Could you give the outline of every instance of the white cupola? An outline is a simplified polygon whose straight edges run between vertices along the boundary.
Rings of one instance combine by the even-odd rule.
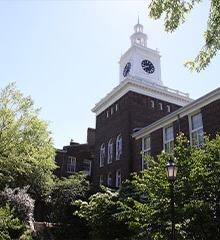
[[[142,26],[139,22],[139,16],[138,18],[138,22],[134,27],[134,32],[130,37],[131,42],[131,46],[136,45],[134,44],[140,45],[144,47],[147,47],[147,35],[143,33],[143,24]]]
[[[129,78],[135,81],[140,81],[143,83],[154,84],[162,86],[163,84],[161,80],[161,72],[160,59],[160,55],[158,51],[147,47],[147,35],[143,31],[143,25],[139,23],[139,17],[138,22],[134,27],[134,33],[130,37],[131,42],[131,46],[121,57],[119,63],[120,67],[119,74],[120,83],[121,82]]]

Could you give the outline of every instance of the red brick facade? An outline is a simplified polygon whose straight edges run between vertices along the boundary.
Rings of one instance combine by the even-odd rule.
[[[200,108],[195,109],[194,112],[201,113],[202,117],[203,128],[204,134],[208,134],[212,138],[216,136],[216,134],[220,134],[220,99],[218,99]],[[151,154],[154,158],[155,157],[159,154],[160,154],[164,147],[163,146],[163,127],[159,127],[158,123],[158,128],[155,130],[147,133],[146,136],[150,136],[151,140]],[[189,113],[189,114],[176,120],[172,122],[170,122],[168,118],[167,125],[169,126],[173,126],[174,130],[174,137],[176,137],[178,133],[184,133],[184,134],[190,141],[190,127],[189,118],[195,113]],[[139,149],[141,149],[141,139],[138,139]],[[160,123],[163,124],[165,123]]]
[[[96,121],[96,130],[95,153],[94,165],[92,179],[94,183],[98,184],[100,176],[103,175],[103,183],[107,185],[107,176],[110,172],[112,176],[112,186],[115,187],[116,171],[120,169],[121,171],[122,180],[129,178],[131,172],[140,171],[142,162],[140,154],[141,150],[140,145],[135,142],[131,135],[134,131],[143,127],[159,119],[173,111],[177,110],[179,106],[130,91],[104,111],[97,116]],[[118,134],[122,134],[122,155],[120,160],[115,160],[116,150],[115,144]],[[111,138],[113,141],[113,161],[109,164],[107,163],[108,143]],[[100,146],[104,143],[105,147],[105,153],[104,166],[100,168],[99,162]],[[152,107],[151,103],[152,99],[154,102],[154,107]],[[162,104],[163,110],[160,109],[159,103]],[[169,107],[171,112],[168,112],[167,104]],[[116,104],[117,106],[117,112],[116,109]]]

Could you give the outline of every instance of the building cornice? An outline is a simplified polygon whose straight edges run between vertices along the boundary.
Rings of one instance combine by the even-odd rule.
[[[179,91],[166,87],[155,84],[150,82],[146,82],[146,81],[147,80],[129,76],[123,81],[108,94],[102,99],[98,102],[92,110],[94,112],[98,115],[106,109],[123,96],[130,91],[136,92],[137,93],[155,98],[181,106],[184,106],[193,100],[189,98],[189,95]]]
[[[155,50],[147,47],[141,46],[137,44],[135,44],[129,48],[120,58],[119,63],[120,64],[122,60],[123,60],[125,56],[129,54],[133,49],[138,50],[143,50],[147,51],[147,52],[152,54],[156,54],[160,57],[162,56],[160,55],[158,50]]]
[[[166,126],[183,117],[193,113],[199,110],[203,107],[219,99],[220,99],[220,88],[218,88],[203,96],[181,108],[170,114],[155,122],[148,126],[143,128],[137,132],[136,132],[131,136],[136,139],[136,140],[148,135],[153,132]]]

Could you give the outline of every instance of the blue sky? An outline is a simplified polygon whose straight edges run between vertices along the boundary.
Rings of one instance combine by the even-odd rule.
[[[31,95],[36,105],[42,108],[40,117],[49,122],[55,146],[60,148],[72,139],[81,143],[86,142],[86,133],[87,127],[95,127],[95,115],[91,112],[91,108],[113,88],[119,83],[119,68],[118,63],[121,53],[125,52],[130,46],[129,38],[133,31],[133,27],[136,23],[138,14],[148,36],[148,47],[159,50],[161,55],[162,80],[166,86],[189,93],[192,98],[197,98],[219,87],[220,65],[220,55],[218,54],[206,70],[200,73],[191,73],[183,66],[183,62],[196,56],[197,52],[203,44],[203,33],[205,29],[209,6],[209,1],[205,1],[194,9],[188,19],[176,32],[169,34],[164,31],[162,20],[154,21],[149,18],[147,6],[149,1],[134,1],[0,1],[0,88],[4,87],[11,81],[15,81],[19,89],[26,95]]]

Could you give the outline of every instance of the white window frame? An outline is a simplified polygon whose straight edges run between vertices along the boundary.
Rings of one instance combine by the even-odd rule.
[[[114,111],[114,108],[112,106],[110,110],[111,115],[113,115]]]
[[[151,102],[151,108],[154,108],[155,107],[155,103],[154,100],[149,101]]]
[[[163,108],[163,104],[161,103],[159,103],[159,108],[162,112]]]
[[[83,172],[90,176],[91,174],[91,169],[92,161],[88,159],[84,159],[83,162],[84,167],[86,163],[87,165],[88,163],[89,169],[90,170],[85,170],[84,168]]]
[[[190,142],[191,146],[201,146],[204,142],[204,137],[203,124],[203,120],[201,111],[196,111],[198,112],[194,112],[194,113],[189,115],[188,118],[189,123],[190,137]],[[200,115],[201,117],[201,121],[202,125],[194,129],[193,128],[193,117],[198,116],[196,115]],[[193,142],[193,136],[194,132],[196,134],[196,138],[197,140],[199,139],[199,135],[201,135],[199,132],[201,131],[202,130],[202,140],[203,138],[202,142],[199,142],[199,141],[196,143]]]
[[[104,183],[104,179],[103,175],[100,175],[99,178],[99,185],[103,185]]]
[[[174,129],[173,125],[170,125],[163,128],[163,148],[165,152],[170,153],[173,151],[174,145]],[[172,138],[168,139],[166,137],[166,130],[170,128],[172,128],[173,135]],[[166,147],[167,146],[169,147]]]
[[[67,168],[67,173],[75,173],[76,169],[76,157],[70,156],[68,156],[67,163],[66,168],[67,166],[66,170]]]
[[[108,187],[112,187],[112,174],[113,173],[109,172],[107,178],[107,185]],[[110,176],[111,176],[111,177],[110,178]]]
[[[116,161],[120,160],[122,153],[122,136],[123,135],[119,134],[116,139]]]
[[[167,105],[167,112],[171,113],[169,112],[171,112],[171,108],[170,105]]]
[[[115,109],[116,113],[118,110],[118,104],[116,102]]]
[[[108,159],[107,160],[108,164],[112,163],[113,157],[113,142],[111,138],[108,143]]]
[[[106,112],[106,116],[108,119],[109,115],[109,112],[107,110]]]
[[[102,167],[104,166],[105,152],[105,147],[104,143],[103,143],[100,148],[99,159],[99,166]]]
[[[116,171],[116,187],[119,188],[120,188],[122,181],[121,174],[121,170],[119,169],[117,170]],[[120,174],[119,175],[119,173],[120,173]]]
[[[150,135],[147,136],[142,138],[142,170],[146,169],[148,165],[148,164],[145,159],[146,154],[147,155],[150,156],[151,154],[151,139]],[[148,139],[149,143],[149,144],[145,149],[145,139]]]

